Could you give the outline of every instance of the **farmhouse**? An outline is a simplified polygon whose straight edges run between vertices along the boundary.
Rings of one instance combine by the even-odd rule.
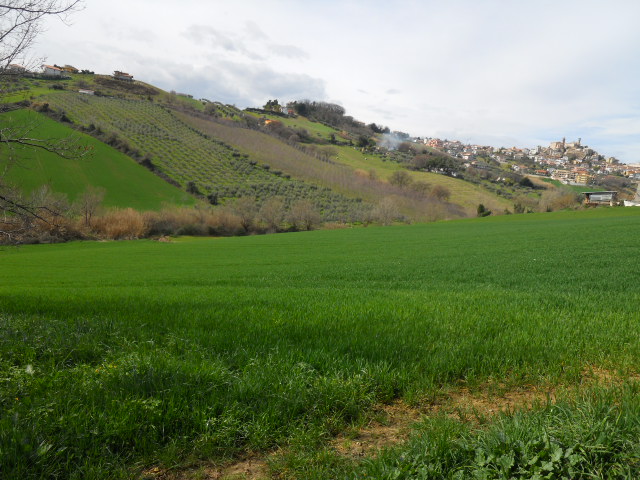
[[[129,81],[133,81],[133,75],[131,75],[125,72],[118,71],[114,71],[113,77],[116,79],[120,80]]]
[[[16,64],[12,64],[8,65],[7,70],[13,73],[17,73],[20,74],[25,73],[27,72],[27,68],[22,65]]]
[[[593,206],[600,205],[608,205],[613,206],[616,204],[617,196],[617,191],[602,191],[600,192],[582,192],[585,196],[584,204]]]
[[[43,65],[43,74],[46,76],[62,76],[63,71],[61,68],[54,66],[47,65]]]

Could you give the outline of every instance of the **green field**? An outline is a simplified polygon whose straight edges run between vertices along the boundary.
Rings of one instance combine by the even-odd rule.
[[[261,114],[253,112],[246,112],[250,115],[260,118],[264,118],[280,122],[286,126],[295,129],[305,129],[313,137],[329,141],[331,134],[337,135],[340,131],[339,129],[320,123],[312,121],[303,116],[289,117],[290,116],[285,117],[277,115]]]
[[[541,178],[541,181],[546,183],[555,185],[555,186],[563,188],[568,189],[576,193],[579,193],[595,191],[603,191],[607,190],[599,186],[589,185],[570,185],[564,184],[560,181],[549,178]]]
[[[53,191],[67,194],[71,202],[90,185],[105,188],[104,206],[130,207],[145,210],[158,210],[164,205],[194,204],[194,198],[156,176],[124,154],[89,136],[77,132],[66,126],[30,110],[19,110],[1,115],[4,127],[10,128],[14,125],[29,127],[26,136],[55,141],[61,139],[71,139],[83,150],[87,147],[87,154],[79,158],[63,158],[53,153],[38,149],[17,147],[11,154],[17,162],[7,171],[6,179],[18,185],[26,192],[30,192],[43,185],[49,185]],[[5,165],[9,157],[9,151],[5,149],[0,152],[0,165]]]
[[[367,228],[220,239],[182,239],[169,244],[150,241],[65,244],[2,249],[0,262],[0,478],[145,478],[140,472],[154,466],[174,468],[203,461],[222,464],[249,452],[268,453],[280,447],[293,456],[271,468],[281,478],[410,478],[453,478],[458,468],[470,478],[510,478],[500,474],[472,477],[470,468],[507,464],[510,458],[527,458],[522,449],[556,457],[556,438],[579,443],[587,453],[566,459],[601,479],[625,462],[632,478],[639,473],[640,452],[618,431],[637,439],[640,401],[631,386],[617,394],[600,391],[576,403],[496,421],[489,430],[448,418],[427,418],[412,442],[375,460],[339,460],[327,442],[377,405],[401,398],[413,405],[427,405],[444,392],[464,386],[472,392],[496,381],[506,390],[532,385],[579,385],[585,368],[594,367],[627,373],[637,372],[640,355],[638,209],[609,208],[575,212],[505,216],[390,228]],[[488,452],[484,460],[475,453]]]

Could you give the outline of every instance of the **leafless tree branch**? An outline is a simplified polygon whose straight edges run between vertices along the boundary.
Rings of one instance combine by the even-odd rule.
[[[88,153],[88,147],[79,144],[75,138],[38,138],[34,133],[37,124],[33,122],[12,123],[5,121],[0,126],[0,148],[5,164],[4,171],[0,171],[0,241],[12,243],[17,241],[37,223],[51,224],[53,219],[60,216],[62,210],[48,190],[40,195],[25,200],[19,189],[12,187],[4,181],[6,171],[15,160],[26,155],[28,149],[40,150],[54,153],[64,158],[78,158]],[[3,0],[0,4],[0,91],[4,82],[21,74],[20,70],[9,67],[18,60],[26,62],[25,56],[37,37],[42,31],[44,18],[57,17],[66,24],[68,15],[82,7],[82,0]]]
[[[5,0],[0,6],[0,67],[2,71],[0,75],[8,71],[8,66],[26,53],[42,30],[42,21],[47,17],[56,16],[66,23],[69,14],[81,8],[82,4],[81,0]]]

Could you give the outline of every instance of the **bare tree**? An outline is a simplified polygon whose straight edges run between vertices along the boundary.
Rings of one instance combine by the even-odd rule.
[[[373,211],[373,218],[383,225],[391,225],[394,221],[398,220],[401,216],[397,203],[395,199],[391,197],[383,197]]]
[[[310,230],[312,229],[321,222],[321,218],[314,205],[308,199],[302,199],[295,202],[291,207],[289,214],[289,220],[296,230]]]
[[[32,148],[49,151],[68,158],[82,156],[88,152],[87,148],[79,145],[73,139],[63,139],[39,138],[32,133],[36,126],[33,122],[13,122],[4,120],[0,128],[0,154],[5,162],[0,169],[0,241],[17,241],[27,231],[39,222],[48,223],[48,217],[60,215],[55,205],[50,206],[39,203],[46,197],[26,199],[17,188],[13,187],[6,182],[5,175],[9,167],[20,158],[24,156],[25,148]],[[27,59],[28,52],[38,35],[42,30],[43,21],[48,17],[57,17],[66,22],[69,14],[81,6],[81,0],[0,0],[0,68],[0,96],[4,88],[4,83],[26,73],[24,68],[16,68],[13,64],[19,60],[25,67],[33,66],[34,62]]]
[[[258,208],[254,197],[240,197],[235,200],[232,205],[232,211],[239,217],[241,225],[246,234],[247,234],[254,224],[258,212]]]
[[[388,182],[399,187],[405,187],[411,184],[412,178],[409,173],[404,170],[395,170],[391,175]]]
[[[89,185],[76,201],[75,207],[78,209],[83,218],[85,226],[90,227],[92,218],[98,211],[101,206],[103,200],[106,192],[105,188]]]
[[[0,69],[3,75],[21,73],[17,70],[12,69],[8,66],[19,60],[28,64],[27,55],[37,36],[42,32],[42,24],[45,18],[55,16],[66,22],[69,14],[81,7],[81,0],[0,0],[0,51]]]
[[[0,184],[0,243],[13,243],[17,244],[22,242],[36,231],[48,231],[55,234],[60,233],[64,226],[64,214],[68,211],[69,206],[65,195],[52,192],[48,186],[44,185],[32,193],[30,198],[26,198],[19,189]]]
[[[442,201],[446,201],[449,199],[451,194],[450,190],[446,187],[441,185],[435,185],[431,190],[430,195],[435,198]]]
[[[259,216],[266,226],[269,231],[275,232],[279,230],[284,219],[284,203],[282,199],[277,197],[271,197],[264,202],[259,211]]]

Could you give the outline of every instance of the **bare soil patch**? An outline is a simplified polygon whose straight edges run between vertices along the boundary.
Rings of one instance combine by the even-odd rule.
[[[358,457],[359,456],[375,456],[382,448],[399,443],[407,439],[411,430],[411,426],[418,422],[423,414],[419,409],[411,407],[401,400],[388,405],[381,406],[374,419],[366,426],[360,430],[336,437],[330,444],[342,455]]]
[[[586,366],[582,373],[582,382],[589,384],[596,383],[614,385],[619,385],[627,381],[636,382],[640,382],[640,374],[634,373],[626,374],[613,370],[595,366]]]
[[[474,421],[501,413],[506,413],[524,409],[530,409],[548,402],[556,402],[556,387],[542,387],[528,386],[517,390],[505,391],[499,394],[493,393],[485,389],[472,392],[465,388],[454,391],[434,404],[431,409],[434,413],[442,412],[457,419]]]
[[[381,449],[403,442],[408,439],[413,426],[426,416],[442,413],[462,421],[476,422],[500,413],[532,408],[556,400],[554,388],[528,387],[499,394],[492,393],[495,389],[487,389],[473,392],[465,388],[455,390],[438,398],[435,402],[414,407],[408,405],[401,400],[379,408],[379,415],[374,415],[374,420],[360,430],[341,435],[331,442],[332,447],[341,455],[356,457],[369,456],[375,457]]]
[[[149,468],[143,472],[141,478],[145,480],[264,480],[269,478],[267,463],[265,459],[261,457],[249,457],[223,467],[219,466],[206,465],[180,470],[164,470],[158,467]]]
[[[640,381],[640,374],[623,375],[615,371],[588,365],[582,372],[582,377],[578,385],[565,386],[549,385],[528,385],[515,389],[508,389],[502,384],[488,384],[479,389],[457,388],[439,395],[433,402],[412,406],[401,400],[377,408],[371,419],[364,427],[345,432],[331,441],[330,445],[339,455],[351,457],[375,457],[382,449],[407,441],[413,426],[426,416],[439,414],[443,414],[464,422],[483,423],[496,414],[532,409],[550,403],[555,403],[559,394],[574,391],[581,387],[597,384],[620,385],[626,381]],[[206,466],[180,471],[164,471],[156,467],[143,472],[142,479],[159,480],[259,480],[269,479],[267,457],[251,456],[224,467],[214,466]]]

